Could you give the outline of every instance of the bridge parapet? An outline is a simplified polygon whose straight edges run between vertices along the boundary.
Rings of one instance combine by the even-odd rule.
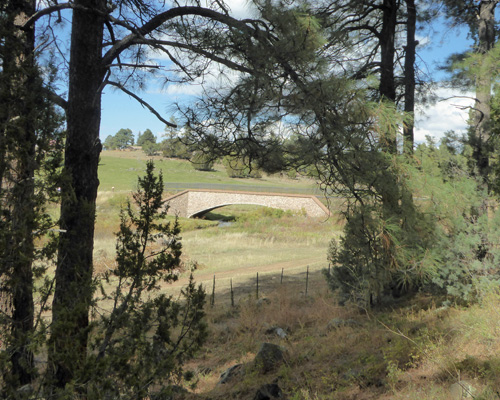
[[[315,196],[307,195],[272,193],[235,191],[212,190],[207,190],[200,189],[196,190],[187,190],[179,193],[166,199],[169,206],[169,214],[171,214],[189,218],[223,206],[235,204],[244,204],[259,205],[274,208],[299,212],[303,210],[308,216],[315,217],[326,217],[330,215],[329,211]]]

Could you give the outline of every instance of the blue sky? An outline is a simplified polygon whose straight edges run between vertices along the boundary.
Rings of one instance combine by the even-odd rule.
[[[464,93],[457,90],[438,88],[434,91],[439,100],[434,104],[417,107],[415,118],[415,141],[420,142],[424,141],[426,135],[439,139],[447,130],[454,130],[458,133],[465,132],[467,127],[468,111],[467,107],[473,105],[473,100],[466,97],[474,97],[474,93]],[[467,29],[448,28],[443,20],[433,24],[433,31],[426,31],[420,32],[420,42],[424,45],[417,51],[422,67],[426,66],[429,74],[435,82],[446,78],[446,74],[437,68],[453,53],[458,53],[468,49],[472,45],[472,41],[467,38]]]
[[[102,103],[101,131],[100,135],[103,141],[108,135],[114,135],[120,128],[129,128],[136,134],[149,128],[159,139],[164,133],[165,124],[157,119],[150,111],[143,107],[134,99],[111,87],[107,87],[104,92]],[[172,114],[172,105],[179,100],[179,96],[174,96],[167,93],[146,92],[140,93],[142,98],[156,109],[167,121]]]
[[[136,134],[149,128],[160,140],[164,132],[164,124],[135,100],[118,90],[108,86],[104,91],[102,102],[101,138],[103,141],[108,135],[112,135],[122,128],[129,128]],[[448,56],[453,53],[462,51],[469,46],[470,42],[466,39],[466,30],[449,29],[443,23],[435,24],[433,30],[419,32],[420,47],[419,52],[420,64],[435,81],[443,78],[443,73],[437,70],[438,65]],[[465,130],[467,118],[467,110],[462,108],[472,104],[472,99],[454,98],[446,101],[440,101],[424,108],[420,107],[416,114],[416,124],[415,135],[416,141],[424,141],[426,134],[438,138],[447,130],[455,130],[459,132]],[[197,91],[192,88],[183,88],[174,85],[161,91],[157,85],[151,84],[146,90],[138,94],[154,107],[168,120],[173,114],[173,104],[187,99],[187,93]],[[232,0],[228,1],[236,17],[243,17],[248,16],[245,0]],[[437,89],[437,96],[443,98],[449,98],[455,95],[465,95],[448,89]]]
[[[102,106],[101,129],[100,137],[103,141],[108,135],[116,133],[121,128],[129,128],[136,134],[149,128],[160,140],[164,132],[165,125],[146,109],[141,106],[137,101],[111,87],[107,87],[102,98]],[[168,121],[173,114],[174,104],[177,102],[188,101],[190,94],[199,93],[199,87],[194,86],[192,87],[187,86],[173,85],[161,91],[158,85],[151,84],[144,92],[138,93],[148,103],[161,113],[162,117]],[[246,0],[226,0],[225,3],[229,5],[232,15],[237,18],[249,18],[250,12]]]

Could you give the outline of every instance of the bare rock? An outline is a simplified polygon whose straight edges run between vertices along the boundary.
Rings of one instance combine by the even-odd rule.
[[[282,391],[280,387],[279,387],[277,383],[274,383],[270,384],[266,384],[259,388],[254,397],[254,400],[269,400],[278,399],[282,398]]]
[[[254,360],[254,365],[264,373],[266,373],[272,370],[284,362],[284,349],[277,345],[270,343],[263,343],[260,348]]]
[[[268,305],[272,302],[266,297],[261,297],[263,298],[259,298],[256,302],[256,304],[259,308],[260,307],[264,305]]]
[[[243,371],[242,370],[243,364],[237,364],[229,368],[221,374],[218,384],[225,384],[232,380],[235,377],[241,375]]]
[[[455,383],[450,386],[450,399],[453,400],[471,399],[474,398],[474,394],[475,390],[468,382],[464,381],[460,381]]]
[[[32,385],[31,384],[27,384],[17,389],[17,393],[22,397],[19,398],[27,398],[33,394],[34,393],[34,389]]]
[[[281,328],[276,326],[272,326],[268,328],[267,328],[265,332],[267,334],[274,334],[281,338],[281,339],[285,339],[287,338],[287,334],[284,329]]]

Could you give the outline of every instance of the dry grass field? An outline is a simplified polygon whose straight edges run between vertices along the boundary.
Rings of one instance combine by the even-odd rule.
[[[194,373],[193,381],[183,383],[191,387],[188,399],[252,399],[260,386],[274,382],[280,386],[286,399],[323,400],[332,399],[341,400],[374,399],[411,400],[495,399],[499,398],[500,382],[499,375],[500,369],[499,296],[493,295],[483,304],[467,309],[438,307],[430,298],[418,296],[410,301],[406,299],[388,309],[371,311],[339,306],[330,292],[317,281],[316,290],[306,297],[303,291],[303,281],[297,280],[286,285],[275,285],[275,289],[265,294],[270,301],[259,305],[251,294],[233,307],[226,303],[207,308],[210,336],[204,349],[188,366]],[[265,374],[255,370],[252,362],[262,342],[276,343],[286,349],[285,362],[274,370]],[[243,363],[244,375],[225,385],[218,384],[221,375],[228,367]],[[281,339],[268,328],[279,326],[288,333],[286,339]],[[332,321],[350,321],[346,325],[333,328],[328,323]]]
[[[326,253],[329,241],[340,236],[343,222],[335,218],[323,221],[257,207],[233,206],[216,210],[203,220],[181,219],[184,269],[178,282],[164,287],[164,291],[175,296],[186,281],[190,266],[196,264],[195,280],[205,286],[207,293],[206,313],[209,332],[208,340],[201,351],[186,366],[190,378],[178,383],[188,391],[174,398],[191,400],[254,399],[260,385],[276,382],[283,391],[283,398],[294,400],[366,400],[370,399],[397,400],[500,399],[500,295],[494,292],[481,303],[468,307],[453,306],[443,307],[439,298],[419,294],[375,311],[339,305],[334,294],[327,287],[321,271],[327,267]],[[99,193],[95,248],[96,274],[114,264],[114,233],[118,227],[118,211],[131,189],[120,191],[103,190]],[[253,360],[262,342],[276,343],[286,349],[285,361],[272,371],[261,373],[253,367]],[[221,373],[235,364],[242,364],[244,373],[228,384],[218,385]],[[272,327],[280,327],[288,334],[284,339],[273,333]],[[214,274],[216,279],[214,305],[210,304]],[[259,273],[259,289],[257,294],[256,274]],[[230,222],[220,227],[218,219]],[[306,272],[309,265],[309,272],[306,294]],[[233,288],[233,306],[231,300],[231,283]]]

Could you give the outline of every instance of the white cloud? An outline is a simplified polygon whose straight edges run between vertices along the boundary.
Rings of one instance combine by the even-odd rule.
[[[246,18],[250,18],[254,16],[252,10],[254,7],[250,0],[226,0],[222,2],[228,7],[230,11],[230,15],[236,18],[242,19]],[[201,6],[208,8],[214,8],[213,3],[215,2],[212,0],[205,0],[201,2]],[[192,5],[192,1],[188,0],[179,1],[180,4]]]
[[[425,47],[431,43],[431,38],[428,36],[422,36],[417,34],[416,37],[417,42],[418,40],[418,44],[419,48]]]
[[[446,131],[454,130],[457,133],[463,133],[467,128],[467,121],[469,117],[469,111],[474,102],[474,93],[462,93],[448,89],[441,88],[437,90],[438,101],[434,104],[426,106],[415,112],[415,142],[421,142],[425,141],[426,134],[438,140],[443,137]]]
[[[201,77],[197,78],[194,82],[183,84],[171,84],[167,86],[165,90],[167,94],[177,95],[200,96],[203,94],[204,90],[208,90],[211,88],[225,88],[232,87],[234,83],[238,80],[240,73],[237,71],[232,70],[222,65],[213,62],[208,67],[205,74]]]
[[[227,0],[226,3],[230,9],[230,12],[233,17],[241,19],[254,17],[251,4],[250,4],[249,0]]]
[[[212,87],[228,87],[238,79],[241,74],[215,62],[212,62],[207,68],[203,76],[190,83],[176,83],[168,84],[161,92],[174,95],[200,96],[205,89]],[[233,17],[239,19],[251,18],[255,16],[255,8],[249,0],[226,0],[225,3]],[[159,50],[149,49],[149,55],[152,64],[163,65],[163,67],[171,68],[176,71],[175,65],[171,62],[170,56]],[[170,49],[174,57],[182,63],[189,65],[191,61],[189,61],[185,51],[178,51],[174,49]],[[212,8],[211,4],[214,0],[204,0],[201,4],[205,7]],[[204,69],[205,60],[201,60],[199,66]],[[185,0],[185,4],[190,4],[190,0]],[[164,35],[163,39],[169,39],[168,35]]]

